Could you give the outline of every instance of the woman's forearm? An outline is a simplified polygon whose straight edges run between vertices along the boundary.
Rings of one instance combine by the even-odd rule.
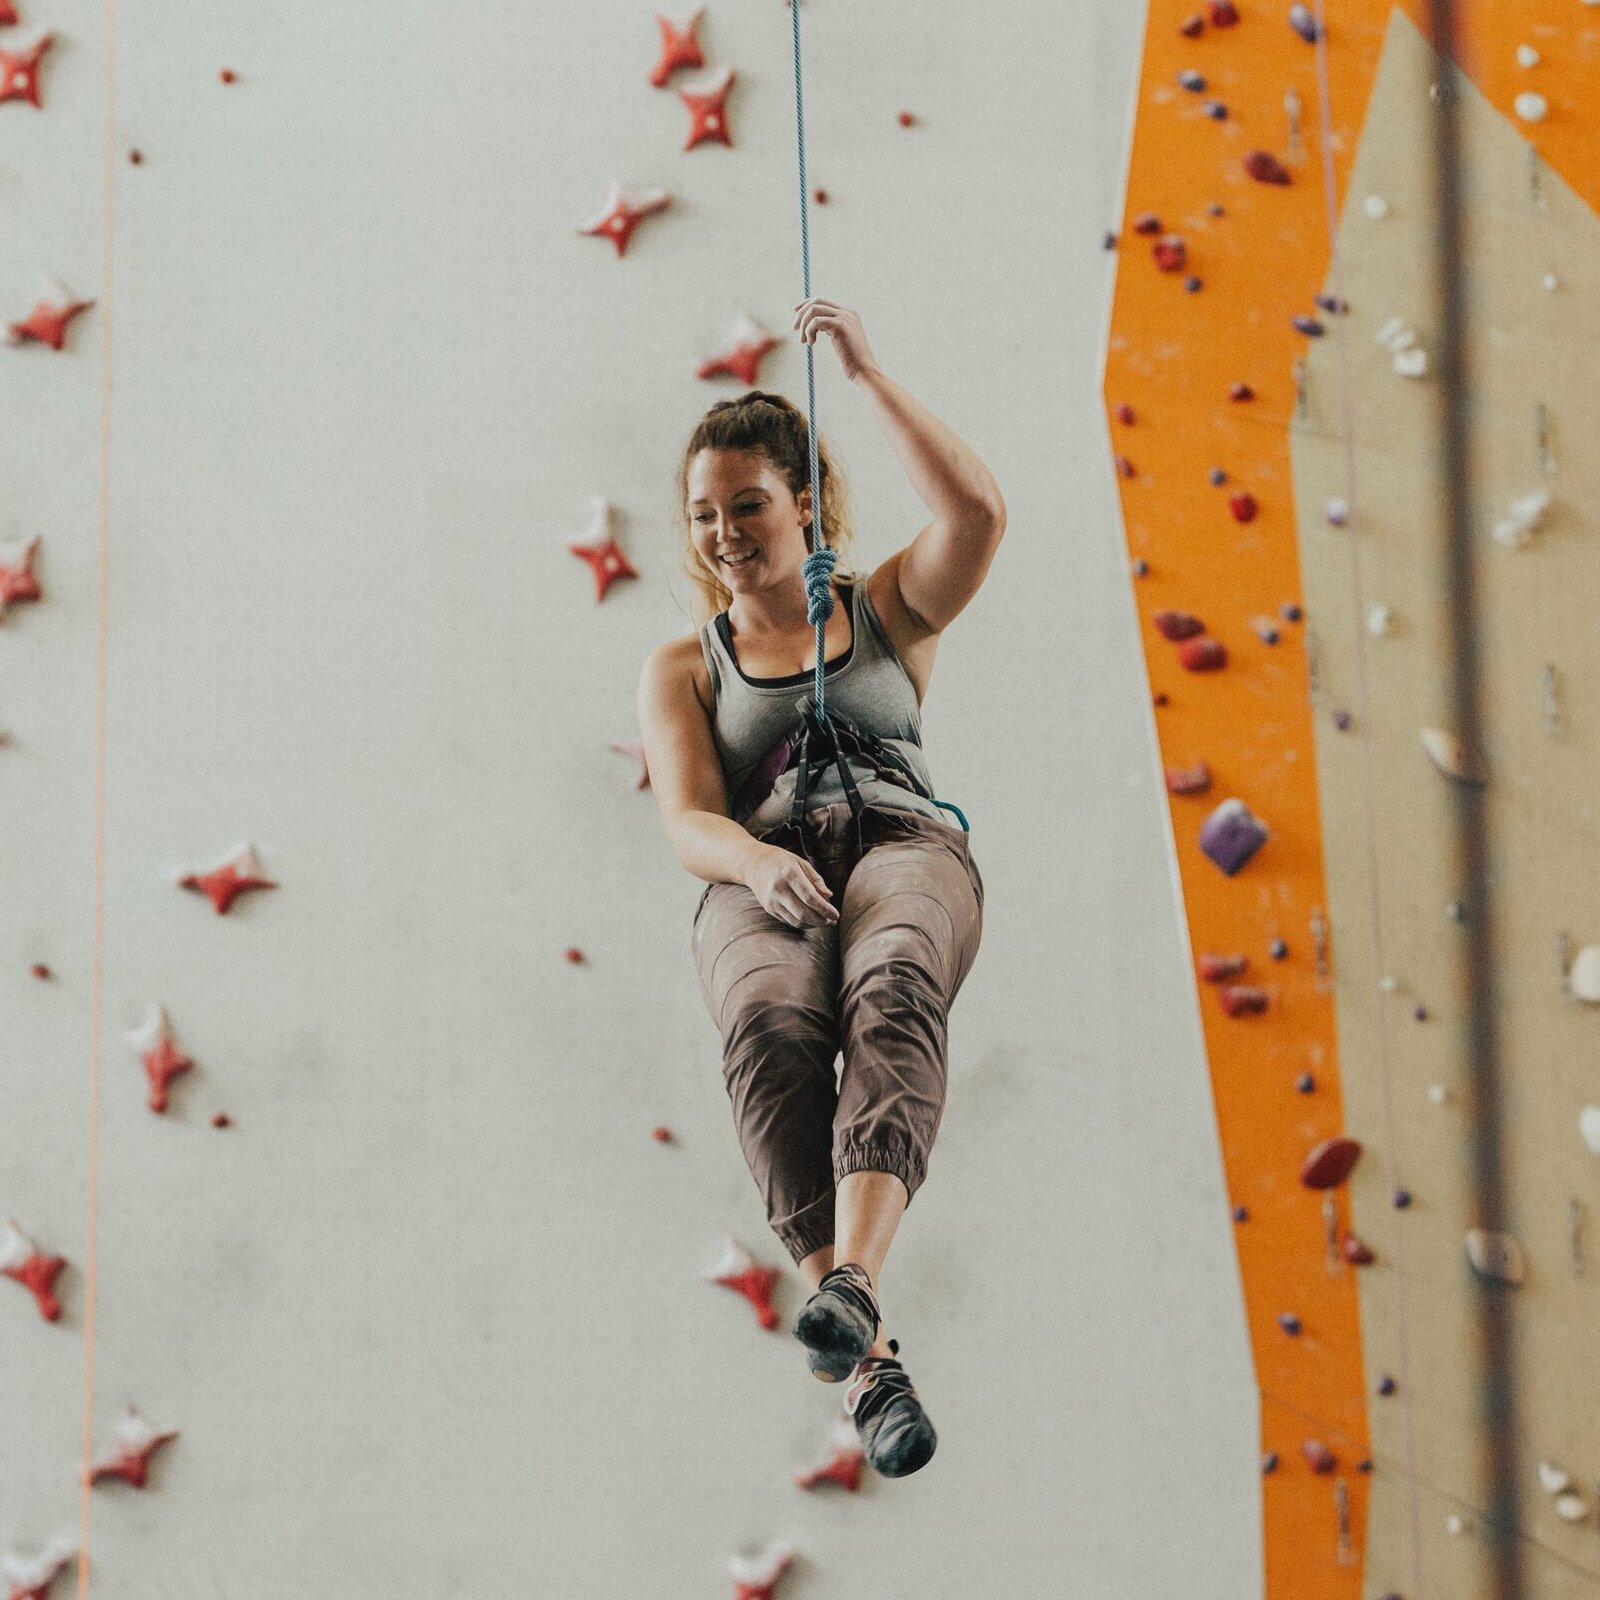
[[[681,863],[690,874],[710,882],[746,882],[752,861],[761,851],[771,848],[757,840],[740,824],[728,817],[704,810],[687,810],[678,817],[671,834],[671,841]]]
[[[1000,487],[980,458],[955,432],[933,414],[904,387],[875,366],[865,367],[854,379],[892,445],[918,495],[935,515],[953,517],[977,504],[998,508],[1002,502]]]

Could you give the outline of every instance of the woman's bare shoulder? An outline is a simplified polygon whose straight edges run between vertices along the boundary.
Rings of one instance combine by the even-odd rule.
[[[650,653],[645,662],[644,674],[653,678],[664,687],[691,690],[702,707],[709,712],[712,707],[713,693],[698,630],[660,642]]]

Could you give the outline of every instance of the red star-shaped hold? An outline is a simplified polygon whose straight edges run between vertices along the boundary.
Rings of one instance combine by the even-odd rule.
[[[702,67],[704,60],[694,34],[703,13],[703,7],[698,7],[680,23],[676,23],[659,11],[655,12],[661,35],[661,56],[650,72],[649,81],[653,86],[662,87],[675,69],[682,67]]]
[[[697,376],[705,380],[721,374],[732,376],[749,386],[758,383],[758,364],[764,354],[781,343],[746,314],[740,313],[729,349],[701,363],[697,370]]]
[[[26,49],[15,52],[0,50],[0,102],[15,99],[25,99],[37,108],[42,105],[39,93],[37,67],[42,57],[53,41],[53,35],[47,32]]]
[[[39,302],[26,320],[11,324],[9,328],[9,338],[12,343],[34,342],[43,343],[60,352],[64,347],[67,326],[71,320],[94,304],[93,300],[77,301],[64,297],[60,303]]]
[[[62,1306],[52,1292],[55,1281],[66,1264],[65,1258],[42,1253],[14,1219],[9,1219],[5,1236],[0,1239],[0,1273],[13,1279],[31,1292],[41,1315],[47,1320],[59,1320]]]
[[[141,1488],[146,1485],[149,1461],[156,1448],[178,1436],[177,1430],[158,1430],[146,1421],[130,1404],[117,1429],[116,1447],[110,1455],[92,1464],[86,1474],[91,1485],[106,1477],[119,1477],[134,1487]]]
[[[164,1113],[168,1108],[168,1088],[173,1078],[193,1068],[193,1061],[177,1047],[164,1008],[156,1003],[142,1026],[125,1034],[127,1041],[139,1051],[150,1087],[147,1105],[153,1112]]]
[[[18,24],[19,16],[11,0],[0,0],[0,26],[8,26]]]
[[[634,786],[637,791],[649,787],[650,781],[644,746],[638,743],[620,743],[614,742],[609,744],[609,748],[612,752],[632,757],[638,762],[639,774]]]
[[[568,549],[589,563],[594,573],[597,603],[604,600],[610,584],[622,578],[637,578],[639,574],[631,567],[610,532],[612,512],[611,504],[602,497],[596,497],[594,513],[587,542],[569,544]]]
[[[785,1544],[774,1544],[757,1557],[734,1557],[730,1559],[730,1573],[735,1585],[735,1600],[776,1600],[776,1588],[780,1577],[792,1565],[794,1554],[792,1547]]]
[[[724,1235],[722,1256],[716,1265],[705,1273],[708,1280],[733,1290],[747,1299],[753,1307],[760,1325],[770,1331],[777,1325],[778,1315],[772,1300],[772,1290],[781,1275],[780,1270],[758,1264],[748,1250],[729,1235]]]
[[[205,894],[212,902],[218,914],[226,913],[236,898],[244,892],[255,889],[277,887],[276,883],[265,875],[251,845],[245,842],[239,846],[226,861],[209,870],[179,874],[177,881],[180,886]]]
[[[14,602],[39,600],[42,596],[42,591],[32,571],[33,556],[40,539],[36,536],[26,541],[0,542],[0,618],[3,618],[6,607]]]
[[[731,66],[724,66],[719,72],[693,89],[679,88],[680,97],[691,112],[691,128],[683,149],[688,150],[704,140],[715,140],[731,146],[732,142],[726,124],[725,101],[735,75]]]
[[[634,228],[642,218],[667,207],[671,196],[666,190],[654,189],[631,196],[619,182],[612,181],[603,208],[596,218],[578,231],[581,235],[609,237],[614,244],[617,256],[623,256]]]

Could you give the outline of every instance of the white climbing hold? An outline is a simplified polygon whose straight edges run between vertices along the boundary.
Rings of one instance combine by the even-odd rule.
[[[1442,773],[1466,782],[1482,782],[1483,778],[1480,764],[1471,756],[1458,736],[1449,730],[1427,727],[1421,731],[1421,741],[1429,756]]]
[[[1554,292],[1559,286],[1560,279],[1553,273],[1546,273],[1542,280],[1542,285],[1545,290],[1549,292]]]
[[[1573,994],[1582,1001],[1593,1004],[1600,1004],[1600,946],[1591,945],[1580,948],[1574,957],[1569,972],[1569,983]]]
[[[1428,1092],[1430,1101],[1436,1105],[1441,1105],[1447,1102],[1449,1097],[1449,1092],[1446,1086],[1440,1082],[1430,1085]]]
[[[1461,1536],[1466,1530],[1466,1522],[1459,1514],[1450,1514],[1445,1521],[1446,1532],[1453,1536]]]
[[[1392,616],[1391,609],[1383,603],[1375,603],[1369,609],[1367,617],[1367,626],[1370,633],[1376,637],[1381,637],[1390,633]]]
[[[1395,353],[1417,342],[1415,333],[1410,330],[1404,318],[1395,315],[1380,327],[1375,336],[1376,342]]]
[[[1424,376],[1427,370],[1427,353],[1421,348],[1403,350],[1394,357],[1394,370],[1401,375],[1414,378]]]
[[[1523,1254],[1517,1241],[1509,1234],[1473,1229],[1466,1234],[1466,1249],[1471,1266],[1483,1277],[1515,1286],[1523,1282],[1525,1274]]]
[[[1526,91],[1514,97],[1513,106],[1518,117],[1527,122],[1535,123],[1542,122],[1549,112],[1549,104],[1544,96],[1534,91]]]
[[[1526,69],[1531,68],[1539,63],[1541,58],[1539,52],[1534,47],[1524,44],[1517,47],[1516,57],[1519,65]]]
[[[57,1576],[65,1566],[76,1558],[79,1550],[69,1540],[58,1538],[36,1557],[24,1557],[11,1552],[0,1563],[0,1570],[8,1580],[11,1594],[21,1597],[47,1594]]]
[[[1521,548],[1528,543],[1532,533],[1541,525],[1544,515],[1551,503],[1552,496],[1548,490],[1539,490],[1520,498],[1512,503],[1506,516],[1497,523],[1493,531],[1495,541],[1509,548]]]
[[[1541,1461],[1538,1465],[1538,1473],[1541,1486],[1547,1493],[1553,1495],[1560,1494],[1570,1486],[1570,1474],[1558,1466],[1546,1461]]]
[[[1351,509],[1348,501],[1341,497],[1332,497],[1327,502],[1325,509],[1326,518],[1329,524],[1336,527],[1345,527],[1350,519]]]
[[[1588,1148],[1596,1154],[1600,1154],[1600,1106],[1586,1106],[1580,1111],[1578,1121],[1580,1134]]]
[[[770,1546],[758,1556],[752,1557],[731,1556],[729,1563],[729,1571],[735,1583],[745,1588],[769,1595],[782,1574],[794,1561],[794,1549],[787,1544],[777,1543]]]
[[[1584,1520],[1588,1513],[1588,1504],[1582,1495],[1576,1492],[1568,1492],[1559,1496],[1555,1503],[1556,1510],[1563,1519],[1574,1523]]]
[[[1364,209],[1367,216],[1374,220],[1381,220],[1389,214],[1389,206],[1386,200],[1380,195],[1374,194],[1365,198]]]
[[[1379,980],[1379,987],[1386,993],[1394,993],[1398,987],[1398,979],[1392,975],[1382,975]]]

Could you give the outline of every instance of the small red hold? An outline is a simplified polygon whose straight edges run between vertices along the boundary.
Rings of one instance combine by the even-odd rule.
[[[1303,1453],[1313,1473],[1324,1475],[1332,1472],[1337,1465],[1336,1458],[1326,1445],[1316,1439],[1306,1439],[1302,1447]]]
[[[1230,387],[1229,396],[1230,401],[1239,402],[1247,402],[1255,399],[1255,392],[1251,386],[1242,382],[1236,382]]]
[[[814,192],[813,199],[816,204],[822,205],[827,203],[828,199],[828,195],[825,189],[818,188]]]
[[[724,1235],[724,1256],[704,1275],[711,1281],[734,1290],[750,1300],[762,1328],[770,1330],[776,1326],[778,1317],[771,1300],[771,1289],[781,1275],[778,1269],[759,1265],[746,1249],[729,1236]]]
[[[703,7],[697,7],[680,26],[659,11],[655,12],[661,38],[661,55],[648,74],[648,81],[655,87],[663,87],[673,71],[681,67],[697,68],[704,66],[704,59],[695,36],[695,30],[703,14]]]
[[[1204,953],[1199,957],[1199,974],[1204,981],[1212,983],[1222,982],[1242,974],[1248,967],[1248,957],[1242,954],[1224,955]]]
[[[899,126],[908,127],[912,126],[915,120],[912,112],[908,110],[901,110],[898,115]]]
[[[225,1128],[231,1126],[231,1118],[227,1112],[216,1112],[212,1119],[212,1126],[218,1128]]]
[[[1219,28],[1235,25],[1240,19],[1238,10],[1231,0],[1211,0],[1208,9],[1209,19],[1212,25]]]
[[[1241,492],[1229,498],[1229,509],[1235,520],[1243,524],[1251,523],[1258,514],[1259,506],[1254,496],[1247,492]]]
[[[52,1291],[55,1281],[66,1264],[65,1258],[43,1254],[13,1218],[0,1240],[0,1274],[11,1278],[30,1292],[42,1317],[50,1321],[60,1320],[62,1307]]]
[[[1131,479],[1137,476],[1137,471],[1133,462],[1126,455],[1118,454],[1115,458],[1115,465],[1119,476],[1125,479]]]
[[[564,959],[571,964],[579,964],[585,959],[582,950],[576,947],[567,947],[564,952]]]
[[[691,113],[691,127],[683,149],[687,151],[708,140],[722,143],[731,147],[732,143],[726,120],[726,99],[735,76],[733,68],[726,65],[709,79],[699,82],[692,88],[683,86],[679,90],[680,98]]]
[[[850,1418],[842,1418],[835,1422],[830,1451],[821,1464],[809,1470],[796,1473],[795,1480],[798,1487],[812,1489],[827,1483],[833,1483],[853,1493],[859,1491],[862,1475],[864,1452],[856,1426]]]
[[[1300,1173],[1301,1183],[1309,1188],[1321,1190],[1331,1189],[1343,1184],[1357,1163],[1363,1148],[1359,1141],[1346,1137],[1334,1137],[1319,1143],[1308,1155]]]
[[[1226,665],[1227,657],[1225,647],[1217,640],[1209,636],[1202,636],[1179,645],[1176,653],[1180,663],[1187,671],[1198,672],[1219,670]]]
[[[212,869],[179,873],[176,882],[182,887],[206,895],[219,915],[227,912],[238,897],[247,891],[278,887],[277,883],[266,876],[251,844],[245,841],[237,847],[228,858]]]
[[[1268,1008],[1269,1000],[1268,991],[1259,988],[1242,986],[1225,986],[1219,992],[1219,999],[1223,1010],[1230,1017],[1260,1014]]]
[[[24,99],[37,108],[42,106],[39,92],[37,67],[41,59],[53,42],[53,34],[46,32],[27,48],[16,52],[0,51],[0,103],[12,99]]]
[[[1164,692],[1158,692],[1153,697],[1153,704],[1157,707],[1165,707],[1169,702],[1169,696]]]
[[[758,368],[762,356],[782,342],[758,324],[746,313],[740,312],[726,349],[702,362],[696,370],[697,378],[708,379],[721,375],[732,376],[745,385],[755,386],[759,381]]]
[[[131,164],[137,165],[142,164],[143,158],[142,153],[139,149],[135,148],[128,151],[128,158]]]
[[[610,584],[623,578],[637,578],[638,574],[627,561],[610,532],[612,506],[604,497],[598,496],[594,498],[594,512],[587,543],[574,543],[567,545],[570,552],[586,560],[591,566],[595,579],[597,604],[605,599]]]
[[[91,1465],[86,1474],[87,1481],[92,1485],[107,1477],[119,1477],[137,1489],[146,1486],[150,1458],[159,1446],[177,1437],[177,1430],[156,1430],[130,1404],[117,1428],[116,1447],[112,1454]]]
[[[1119,403],[1115,408],[1114,414],[1118,423],[1132,426],[1136,420],[1136,414],[1133,407],[1126,403]]]
[[[227,84],[233,84],[236,80],[236,74],[232,69],[224,68],[219,71],[219,78],[222,83]]]
[[[38,535],[25,541],[0,542],[0,619],[3,619],[7,607],[13,603],[37,601],[42,598],[42,591],[32,570],[33,558],[39,542]]]
[[[154,1004],[144,1024],[137,1029],[126,1032],[125,1039],[139,1051],[150,1087],[147,1104],[151,1111],[165,1114],[169,1105],[168,1088],[173,1079],[193,1068],[194,1062],[177,1047],[164,1008],[159,1004]]]
[[[94,305],[94,300],[75,301],[64,297],[59,303],[39,302],[27,318],[10,325],[8,332],[10,342],[15,344],[30,342],[43,343],[58,352],[64,349],[67,328],[76,317]]]
[[[1198,794],[1209,791],[1213,780],[1208,765],[1203,761],[1190,768],[1167,768],[1165,774],[1166,786],[1169,792],[1176,795]]]
[[[582,235],[611,238],[618,257],[624,256],[632,232],[643,218],[667,208],[670,203],[670,193],[661,189],[650,189],[636,196],[629,194],[619,182],[613,181],[608,190],[602,209],[590,223],[577,231]]]
[[[1178,30],[1182,36],[1192,39],[1200,37],[1203,33],[1205,28],[1205,15],[1197,13],[1187,19],[1180,25]]]
[[[30,968],[31,975],[37,979],[48,980],[53,976],[52,971],[49,966],[43,963],[35,963]]]
[[[670,1130],[664,1126],[658,1126],[652,1130],[652,1136],[657,1142],[666,1143],[671,1142],[673,1137]]]
[[[1182,236],[1175,234],[1165,234],[1152,244],[1152,253],[1158,267],[1162,272],[1175,273],[1183,270],[1187,262],[1186,244]]]
[[[1257,150],[1248,152],[1242,159],[1246,171],[1254,179],[1265,184],[1287,185],[1292,182],[1291,174],[1273,154]]]
[[[1346,1261],[1354,1265],[1361,1266],[1371,1264],[1375,1259],[1375,1253],[1355,1233],[1347,1233],[1342,1241],[1341,1253]]]
[[[1163,637],[1170,641],[1176,642],[1188,639],[1203,633],[1205,625],[1199,617],[1189,613],[1175,610],[1160,610],[1153,614],[1151,621]]]

